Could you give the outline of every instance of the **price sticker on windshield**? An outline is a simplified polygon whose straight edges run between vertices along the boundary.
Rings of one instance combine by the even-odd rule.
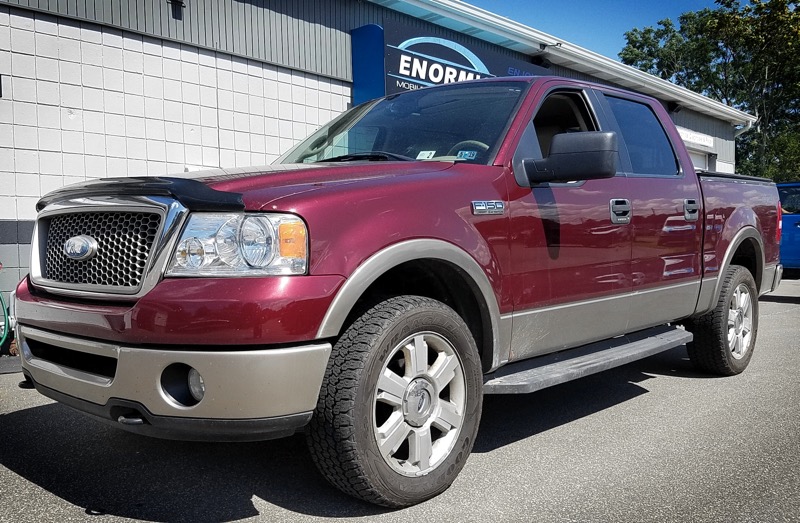
[[[420,151],[416,158],[418,160],[426,160],[434,158],[436,154],[436,151]]]

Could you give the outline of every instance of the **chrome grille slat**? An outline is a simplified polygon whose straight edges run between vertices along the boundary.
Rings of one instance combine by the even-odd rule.
[[[49,218],[43,273],[44,278],[56,282],[67,284],[111,286],[135,289],[141,285],[149,257],[161,225],[161,215],[157,213],[137,212],[104,212],[85,209],[80,212],[55,215]],[[64,244],[70,238],[81,234],[92,236],[98,243],[97,256],[87,260],[74,260],[67,257],[64,251]]]

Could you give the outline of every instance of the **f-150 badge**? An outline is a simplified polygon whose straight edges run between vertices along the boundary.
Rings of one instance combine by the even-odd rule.
[[[473,215],[500,215],[504,214],[505,204],[501,201],[472,201],[472,211]]]

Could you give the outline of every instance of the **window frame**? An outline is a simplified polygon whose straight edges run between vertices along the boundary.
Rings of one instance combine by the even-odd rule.
[[[589,87],[579,87],[564,84],[550,86],[541,96],[538,102],[529,114],[528,120],[516,146],[512,160],[515,180],[520,187],[531,187],[530,183],[525,172],[523,160],[528,159],[544,159],[539,143],[539,138],[534,125],[534,121],[540,110],[549,97],[555,94],[566,93],[571,93],[580,97],[591,121],[594,126],[594,131],[611,131],[620,134],[615,120],[608,118],[608,111],[607,104],[598,91]],[[617,172],[615,177],[625,176],[630,169],[628,154],[623,155],[618,152],[617,159]],[[556,186],[579,187],[587,182],[585,181],[558,183],[548,183],[547,186]]]
[[[602,91],[598,93],[605,109],[607,117],[613,122],[618,138],[620,156],[625,158],[626,175],[630,177],[647,178],[682,178],[686,175],[678,152],[678,148],[655,109],[651,100],[630,96],[617,92],[606,92]],[[624,133],[610,102],[608,98],[612,98],[643,106],[649,110],[667,140],[675,163],[675,174],[651,173],[639,172],[634,169],[634,163]]]

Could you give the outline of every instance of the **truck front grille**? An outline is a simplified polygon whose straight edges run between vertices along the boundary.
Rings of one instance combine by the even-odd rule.
[[[43,278],[65,284],[119,287],[135,289],[141,285],[147,263],[161,224],[161,215],[157,213],[135,212],[82,212],[52,216],[49,220],[43,269]],[[97,255],[85,260],[73,260],[66,255],[64,247],[67,240],[78,235],[89,235],[97,241]]]

